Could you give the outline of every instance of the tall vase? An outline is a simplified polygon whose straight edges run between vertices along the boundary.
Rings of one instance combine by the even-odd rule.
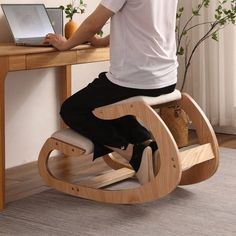
[[[71,20],[65,24],[65,35],[66,39],[69,39],[74,33],[77,29],[78,27],[78,25],[75,21]]]

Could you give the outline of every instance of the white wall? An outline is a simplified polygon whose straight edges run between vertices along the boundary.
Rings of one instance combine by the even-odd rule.
[[[22,71],[9,73],[6,80],[5,88],[6,92],[5,96],[6,116],[6,167],[9,168],[37,160],[39,151],[44,142],[55,130],[59,129],[59,115],[58,92],[57,69],[39,69],[41,70]],[[90,64],[73,66],[73,92],[74,92],[83,87],[97,76],[99,72],[108,70],[109,64],[108,62],[101,62]],[[28,1],[4,0],[0,0],[0,3],[44,3],[48,7],[55,7],[67,4],[71,1],[69,0],[58,1],[52,0],[37,1],[33,0]],[[12,39],[9,30],[2,12],[0,8],[0,42],[12,42]],[[100,0],[87,0],[86,2],[88,5],[86,14],[76,16],[75,19],[80,22],[90,13],[95,9]]]

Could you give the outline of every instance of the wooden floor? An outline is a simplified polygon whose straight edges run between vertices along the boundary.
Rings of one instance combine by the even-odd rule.
[[[27,164],[9,169],[6,172],[6,201],[9,202],[17,200],[40,192],[48,189],[44,184],[41,179],[38,173],[37,162]],[[95,162],[92,162],[92,157],[86,158],[69,158],[59,157],[57,158],[52,158],[52,161],[50,161],[50,167],[55,175],[65,178],[70,181],[74,181],[76,179],[77,173],[80,173],[80,176],[86,173],[92,173],[95,171],[105,171],[107,167],[101,158],[96,160]],[[220,146],[230,148],[236,149],[236,135],[217,134],[218,141]],[[191,144],[196,142],[196,135],[192,132],[189,139]]]

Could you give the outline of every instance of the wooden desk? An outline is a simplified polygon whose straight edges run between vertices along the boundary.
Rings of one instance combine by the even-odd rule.
[[[30,47],[16,46],[12,44],[0,44],[0,209],[3,209],[5,206],[5,93],[4,88],[5,82],[8,72],[12,71],[27,70],[43,68],[55,67],[59,67],[61,71],[60,88],[61,86],[61,101],[64,101],[67,97],[71,95],[71,65],[109,60],[109,48],[94,48],[88,45],[83,45],[72,49],[72,50],[60,52],[51,47]]]

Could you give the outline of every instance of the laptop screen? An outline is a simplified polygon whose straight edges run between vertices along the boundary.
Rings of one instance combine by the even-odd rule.
[[[11,29],[13,35],[15,39],[30,38],[45,37],[46,34],[50,33],[54,33],[54,29],[53,28],[46,10],[44,4],[1,4],[1,6],[8,22]]]

